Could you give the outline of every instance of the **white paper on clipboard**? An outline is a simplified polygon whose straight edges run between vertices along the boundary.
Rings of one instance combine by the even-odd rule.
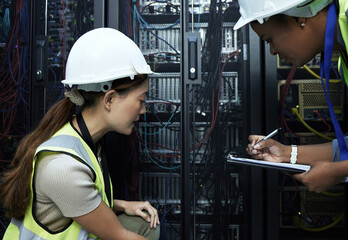
[[[279,163],[252,159],[235,157],[234,155],[229,154],[227,157],[227,162],[233,164],[237,164],[255,167],[259,167],[278,170],[280,171],[292,173],[301,173],[306,172],[310,169],[310,165],[297,164],[285,163]]]

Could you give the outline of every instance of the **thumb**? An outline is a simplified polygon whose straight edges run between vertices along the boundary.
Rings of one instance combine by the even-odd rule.
[[[140,216],[142,218],[147,222],[150,222],[151,221],[147,214],[140,209],[139,208],[136,212],[136,215]]]

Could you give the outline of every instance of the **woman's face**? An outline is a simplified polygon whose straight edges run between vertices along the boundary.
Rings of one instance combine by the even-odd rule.
[[[278,54],[281,59],[290,64],[292,64],[298,67],[302,66],[314,58],[316,54],[321,52],[321,49],[324,43],[324,38],[319,35],[311,26],[312,19],[305,19],[306,23],[302,28],[300,24],[303,18],[296,18],[283,15],[274,17],[271,17],[265,24],[260,24],[257,22],[252,22],[251,26],[255,32],[259,35],[260,38],[270,44],[270,51],[272,55]]]
[[[112,105],[111,115],[109,120],[109,124],[111,125],[112,130],[116,131],[122,134],[128,135],[131,134],[132,130],[134,126],[134,122],[139,120],[140,114],[144,114],[146,111],[145,102],[146,96],[148,92],[148,80],[146,80],[136,87],[131,89],[125,96],[119,96],[117,93],[113,100]]]

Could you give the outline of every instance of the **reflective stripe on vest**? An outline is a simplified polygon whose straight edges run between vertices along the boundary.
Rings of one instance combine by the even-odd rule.
[[[14,219],[11,222],[5,233],[3,240],[33,240],[31,239],[39,240],[43,239],[56,240],[70,239],[75,240],[85,240],[96,239],[96,235],[90,234],[74,221],[59,232],[54,233],[47,231],[44,227],[37,223],[33,216],[33,208],[34,194],[33,190],[35,165],[38,158],[39,153],[44,151],[60,153],[64,153],[70,155],[84,163],[91,169],[94,175],[94,185],[103,201],[109,206],[110,206],[105,193],[105,188],[102,171],[94,154],[78,133],[71,127],[70,123],[67,123],[55,134],[48,140],[39,146],[36,151],[33,162],[33,169],[31,179],[31,198],[23,220],[22,221]],[[114,203],[111,202],[111,209]],[[112,190],[112,184],[111,186],[111,192]]]
[[[89,166],[91,166],[95,172],[95,170],[93,166],[92,161],[82,143],[78,138],[72,136],[66,135],[57,135],[40,145],[39,149],[43,149],[50,148],[53,150],[55,145],[60,147],[58,148],[73,149],[80,157],[78,158],[81,158],[87,162]]]
[[[38,236],[26,228],[25,227],[22,221],[16,220],[17,219],[12,219],[11,222],[11,224],[15,225],[19,230],[20,234],[18,239],[21,240],[29,240],[27,239],[36,240],[48,240],[43,238],[42,238],[39,236]],[[90,234],[84,229],[82,227],[77,237],[77,240],[93,240],[96,238],[92,238],[88,236]]]

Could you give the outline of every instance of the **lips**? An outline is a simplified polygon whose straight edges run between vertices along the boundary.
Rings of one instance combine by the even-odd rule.
[[[288,63],[286,64],[291,64],[291,63],[288,58],[287,58],[283,56],[278,55],[280,56],[279,57],[282,61]]]

